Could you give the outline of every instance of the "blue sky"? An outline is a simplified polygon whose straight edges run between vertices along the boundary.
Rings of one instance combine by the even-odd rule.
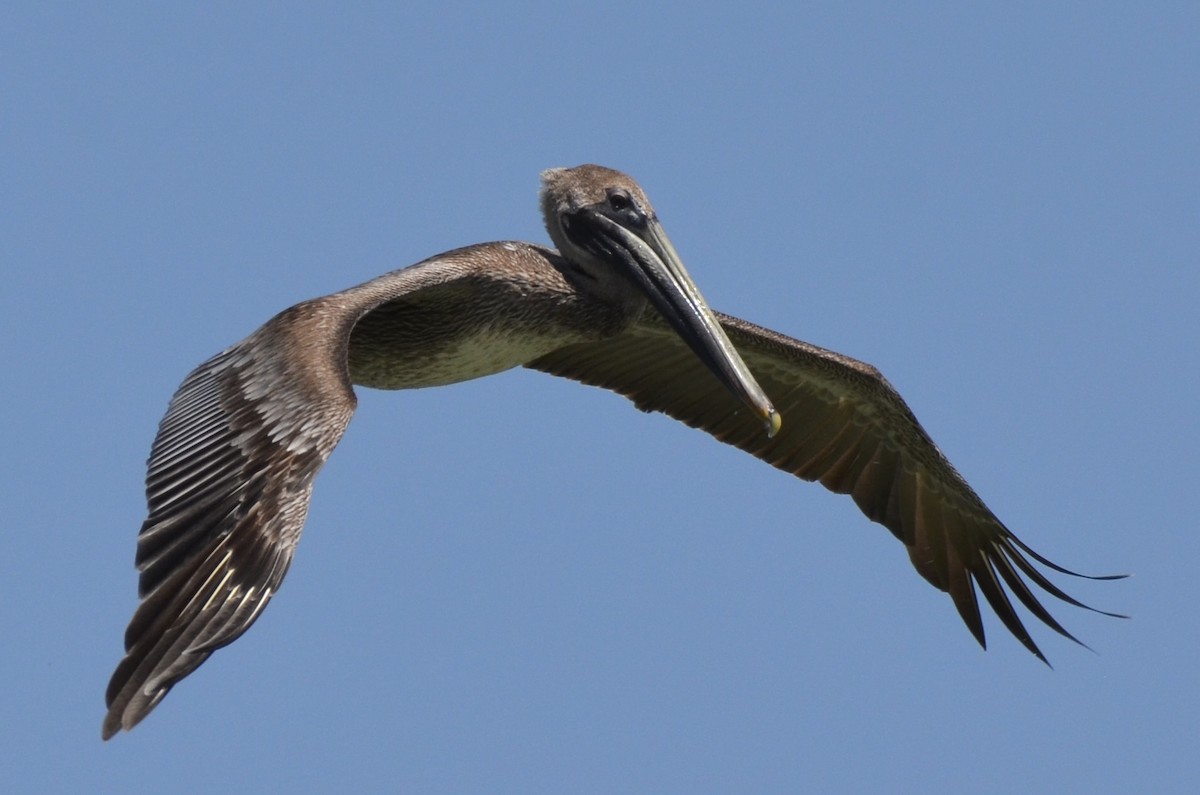
[[[1195,791],[1200,786],[1195,508],[1200,277],[1200,13],[1193,4],[754,4],[696,11],[690,4],[528,4],[517,10],[437,3],[356,5],[128,4],[9,8],[0,37],[0,224],[4,499],[0,503],[0,624],[3,628],[0,764],[11,791],[793,792]],[[1082,600],[1135,617],[1122,622],[1063,606],[1055,612],[1095,653],[1038,630],[1054,671],[1038,663],[990,619],[988,652],[978,649],[946,598],[915,575],[900,544],[851,504],[607,393],[524,371],[432,391],[360,394],[359,412],[318,482],[304,539],[283,590],[253,630],[185,680],[135,732],[99,742],[104,690],[135,603],[134,539],[143,516],[144,458],[171,393],[189,369],[286,307],[457,246],[494,239],[545,240],[535,200],[539,170],[584,162],[610,164],[640,179],[698,284],[715,307],[881,367],[954,463],[1004,521],[1043,554],[1082,571],[1134,573],[1122,583],[1063,582]]]

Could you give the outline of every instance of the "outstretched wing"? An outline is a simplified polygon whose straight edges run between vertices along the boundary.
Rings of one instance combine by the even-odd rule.
[[[200,366],[186,378],[173,398],[152,447],[147,480],[148,517],[139,534],[137,557],[141,602],[125,634],[126,653],[108,684],[104,739],[141,721],[178,681],[200,666],[215,650],[235,640],[253,624],[279,586],[289,566],[306,516],[314,478],[340,439],[357,404],[350,382],[392,389],[447,383],[514,366],[521,351],[458,352],[458,343],[482,328],[524,327],[511,311],[513,291],[524,291],[530,274],[544,277],[549,252],[536,246],[506,242],[474,246],[447,252],[330,296],[301,303],[277,315],[250,337]],[[487,277],[498,265],[509,268],[509,280]],[[472,296],[471,312],[463,311],[463,294]],[[538,351],[554,344],[537,338]],[[561,294],[572,294],[563,280]]]
[[[851,495],[868,518],[884,525],[905,544],[917,571],[934,586],[949,593],[961,617],[982,646],[986,643],[976,595],[977,586],[1006,627],[1037,657],[1046,661],[1008,598],[1009,591],[1040,620],[1063,636],[1077,640],[1054,619],[1029,586],[1030,582],[1063,601],[1086,608],[1049,581],[1030,559],[1063,573],[1075,575],[1034,552],[1002,524],[937,448],[901,397],[874,367],[726,315],[717,315],[733,343],[783,418],[781,432],[768,439],[759,420],[725,389],[658,316],[650,314],[622,336],[610,340],[567,346],[533,361],[528,367],[619,392],[645,411],[660,411],[803,479],[819,482],[834,492]]]
[[[125,655],[113,675],[106,694],[108,709],[102,732],[104,738],[134,726],[150,712],[174,684],[202,664],[213,651],[235,640],[252,625],[277,589],[290,564],[307,513],[313,479],[345,431],[356,402],[346,374],[345,344],[311,344],[344,339],[349,327],[321,321],[321,301],[298,305],[274,318],[248,339],[207,361],[189,375],[174,396],[151,449],[147,482],[148,517],[140,530],[137,551],[140,604],[125,633]]]

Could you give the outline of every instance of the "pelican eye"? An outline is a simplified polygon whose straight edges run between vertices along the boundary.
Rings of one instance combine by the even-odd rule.
[[[630,197],[624,191],[616,190],[611,190],[608,195],[608,203],[613,211],[622,212],[633,208],[633,203]]]

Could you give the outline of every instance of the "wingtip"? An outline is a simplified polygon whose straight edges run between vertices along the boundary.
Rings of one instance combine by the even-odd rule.
[[[105,717],[102,726],[101,739],[106,742],[116,735],[122,728],[119,716],[109,712]]]
[[[1077,572],[1062,566],[1050,560],[1036,551],[1014,534],[1009,532],[1006,537],[1027,554],[1040,563],[1057,572],[1078,578],[1099,581],[1107,581],[1124,579],[1133,576],[1129,574],[1094,575]]]

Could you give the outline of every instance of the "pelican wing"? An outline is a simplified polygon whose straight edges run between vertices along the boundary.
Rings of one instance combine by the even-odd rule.
[[[176,393],[160,426],[148,462],[147,490],[148,514],[139,534],[136,558],[141,602],[125,634],[126,653],[109,683],[103,738],[138,724],[177,682],[205,661],[213,651],[235,640],[253,624],[279,586],[289,566],[305,519],[314,477],[340,439],[357,402],[346,375],[344,345],[309,345],[312,336],[345,335],[349,331],[321,321],[318,301],[283,312],[242,343],[214,357],[190,373]]]
[[[171,401],[152,447],[147,474],[148,515],[138,536],[139,604],[125,634],[125,654],[109,682],[103,738],[139,723],[177,682],[196,669],[217,649],[234,641],[252,625],[277,590],[291,562],[306,517],[314,478],[343,434],[356,406],[350,373],[363,385],[399,388],[445,382],[474,375],[441,363],[438,353],[474,328],[464,317],[484,324],[501,313],[510,283],[477,277],[507,260],[517,273],[546,266],[543,249],[510,242],[460,248],[334,294],[302,303],[280,313],[244,341],[205,362],[186,378]],[[471,290],[485,309],[464,313],[463,295]]]
[[[625,334],[609,340],[567,346],[527,364],[531,368],[612,390],[630,398],[640,410],[663,412],[790,473],[852,497],[868,518],[885,526],[904,543],[918,572],[935,587],[948,592],[965,623],[981,645],[987,645],[975,591],[977,587],[1007,628],[1030,652],[1045,661],[1010,600],[1010,593],[1047,626],[1076,642],[1039,601],[1029,583],[1071,604],[1086,608],[1047,579],[1029,558],[1062,573],[1074,574],[1032,551],[999,521],[938,449],[898,393],[873,366],[719,313],[721,325],[783,418],[782,430],[772,439],[765,434],[761,421],[715,379],[658,315],[649,314]]]

